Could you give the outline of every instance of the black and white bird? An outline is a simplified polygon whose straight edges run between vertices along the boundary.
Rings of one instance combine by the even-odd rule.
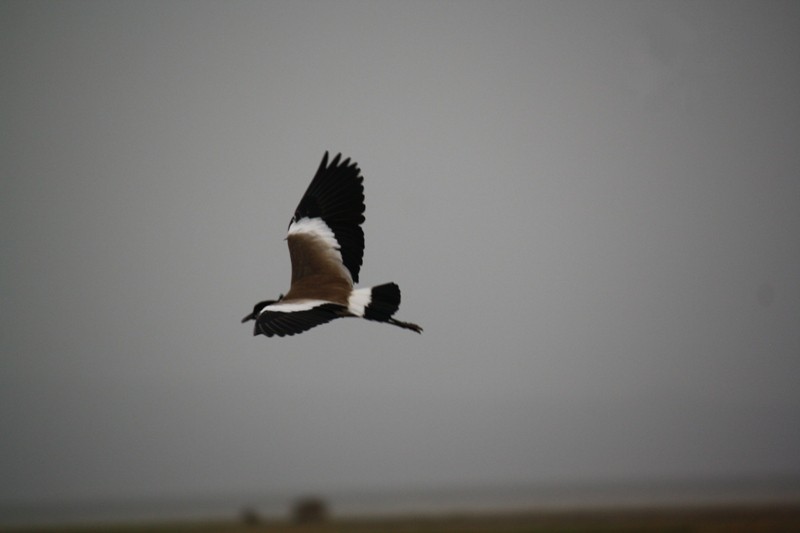
[[[326,151],[316,174],[297,207],[289,225],[287,238],[292,266],[291,286],[286,295],[282,295],[276,300],[266,300],[258,303],[242,321],[255,320],[254,335],[278,336],[293,335],[341,317],[358,317],[390,324],[421,333],[421,326],[392,318],[399,308],[401,296],[398,284],[388,283],[368,288],[354,288],[362,263],[364,247],[364,235],[361,225],[364,221],[364,206],[363,179],[356,163],[346,159],[340,162],[340,153],[329,163]]]

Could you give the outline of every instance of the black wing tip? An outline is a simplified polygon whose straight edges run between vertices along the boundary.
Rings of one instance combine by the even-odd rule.
[[[330,170],[338,167],[347,168],[352,168],[358,170],[358,163],[352,160],[348,157],[342,160],[342,153],[338,152],[329,163],[330,153],[327,149],[324,153],[318,172],[325,170]]]
[[[343,161],[341,161],[342,153],[337,153],[329,163],[330,155],[329,150],[326,150],[321,161],[318,169],[316,175],[317,176],[326,171],[329,171],[341,167],[352,167],[357,169],[357,163],[350,163],[350,158],[347,158]]]

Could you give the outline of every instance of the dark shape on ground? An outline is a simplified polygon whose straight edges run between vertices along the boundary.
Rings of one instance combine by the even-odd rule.
[[[321,498],[317,497],[305,497],[297,500],[292,507],[292,521],[297,524],[308,524],[325,522],[329,516],[329,511],[327,503]]]
[[[258,526],[262,524],[262,519],[260,515],[254,507],[246,506],[241,509],[240,514],[240,521],[243,525],[248,526]]]

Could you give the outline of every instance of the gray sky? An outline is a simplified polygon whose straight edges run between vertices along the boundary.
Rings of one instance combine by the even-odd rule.
[[[0,309],[0,501],[138,496],[229,491],[279,491],[744,476],[800,475],[800,2],[4,2],[0,3],[2,302]],[[287,291],[291,268],[284,238],[287,224],[325,149],[352,157],[364,170],[366,199],[364,284],[397,281],[405,297],[397,317],[424,325],[423,336],[367,321],[341,320],[290,339],[256,337],[240,320],[257,301]]]

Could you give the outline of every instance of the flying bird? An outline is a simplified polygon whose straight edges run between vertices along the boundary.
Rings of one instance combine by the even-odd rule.
[[[255,320],[254,335],[278,336],[293,335],[341,317],[357,317],[393,325],[421,333],[423,328],[415,324],[393,319],[400,305],[401,295],[398,285],[392,282],[365,288],[355,288],[363,260],[364,234],[361,225],[364,221],[364,206],[363,178],[357,165],[348,158],[340,162],[341,154],[336,155],[329,164],[326,150],[317,172],[297,207],[289,225],[287,238],[292,266],[291,285],[288,292],[277,299],[261,301],[255,305],[252,312],[242,319],[242,323]]]

